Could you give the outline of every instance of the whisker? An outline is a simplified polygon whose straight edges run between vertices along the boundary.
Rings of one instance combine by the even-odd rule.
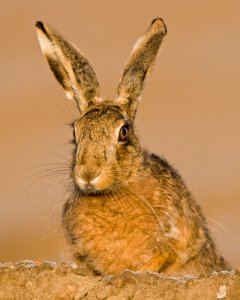
[[[151,216],[153,220],[160,228],[164,233],[165,231],[164,226],[162,224],[159,218],[159,217],[152,206],[149,202],[149,201],[140,196],[134,192],[133,192],[129,186],[122,182],[121,184],[126,187],[128,192],[137,199],[141,201],[148,210],[149,211]]]
[[[222,230],[226,233],[229,234],[229,232],[226,228],[225,226],[224,226],[220,223],[214,218],[212,217],[208,217],[208,219],[218,226]]]
[[[69,162],[69,157],[62,155],[51,150],[44,148],[42,148],[38,147],[37,149],[51,154],[55,156],[65,160],[65,161]]]

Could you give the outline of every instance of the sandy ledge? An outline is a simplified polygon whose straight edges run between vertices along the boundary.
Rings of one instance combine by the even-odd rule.
[[[24,261],[13,264],[11,263],[0,263],[0,299],[6,300],[11,299],[71,299],[75,300],[84,299],[109,299],[113,300],[130,299],[144,300],[149,299],[164,299],[169,300],[188,299],[195,300],[202,299],[206,300],[211,299],[227,299],[236,300],[240,299],[240,271],[213,273],[210,277],[202,276],[195,278],[188,276],[181,278],[174,278],[161,274],[151,273],[147,272],[143,273],[135,273],[127,271],[115,278],[111,277],[90,276],[85,273],[83,269],[75,268],[63,263],[59,264],[48,262],[39,263],[31,261]]]

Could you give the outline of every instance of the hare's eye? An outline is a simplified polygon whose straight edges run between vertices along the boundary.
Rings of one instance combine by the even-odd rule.
[[[128,126],[124,125],[120,130],[119,135],[119,141],[120,141],[122,142],[127,140],[128,138],[128,131],[129,133],[128,129]]]

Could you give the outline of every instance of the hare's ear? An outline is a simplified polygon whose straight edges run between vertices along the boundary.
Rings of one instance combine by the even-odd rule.
[[[88,106],[100,100],[99,95],[99,84],[95,74],[91,66],[88,61],[77,48],[77,47],[64,39],[61,35],[48,25],[41,22],[36,22],[38,37],[42,51],[46,58],[56,78],[64,89],[68,98],[76,100],[79,108],[82,114],[86,110]]]
[[[124,69],[122,77],[120,83],[118,87],[118,94],[117,103],[122,105],[127,114],[130,118],[134,118],[137,107],[138,101],[140,98],[142,91],[144,82],[159,52],[160,47],[164,36],[167,32],[166,27],[162,19],[156,19],[152,21],[152,22],[146,33],[139,39],[135,45],[128,61]]]

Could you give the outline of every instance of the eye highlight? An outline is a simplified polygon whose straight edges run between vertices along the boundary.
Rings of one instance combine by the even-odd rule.
[[[127,141],[129,134],[129,129],[127,125],[123,125],[125,126],[122,126],[119,132],[119,142],[123,142]]]

